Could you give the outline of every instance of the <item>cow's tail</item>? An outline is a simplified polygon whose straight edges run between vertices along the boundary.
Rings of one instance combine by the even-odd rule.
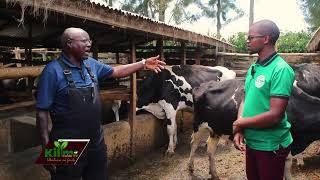
[[[206,128],[209,132],[210,133],[210,137],[214,137],[214,131],[212,129],[212,127],[211,129],[208,125]]]
[[[209,132],[211,137],[215,136],[214,135],[214,132],[212,128],[209,126],[207,122],[201,124],[202,127],[200,128],[203,128]]]

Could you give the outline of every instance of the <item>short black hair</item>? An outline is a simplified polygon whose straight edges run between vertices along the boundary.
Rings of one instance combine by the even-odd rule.
[[[256,26],[260,34],[261,33],[262,35],[266,35],[270,36],[270,43],[274,45],[275,45],[277,40],[278,40],[280,33],[280,31],[278,27],[273,21],[269,20],[262,20],[257,22],[256,22],[252,25]]]

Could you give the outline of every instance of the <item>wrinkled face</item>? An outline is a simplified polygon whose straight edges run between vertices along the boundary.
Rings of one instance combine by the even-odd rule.
[[[256,26],[252,26],[249,30],[247,41],[247,47],[249,54],[252,54],[259,53],[264,47],[266,39],[267,36],[265,35],[260,34],[257,27]]]
[[[79,31],[72,33],[68,39],[68,45],[70,52],[76,59],[81,60],[88,58],[91,46],[91,42],[92,43],[89,36],[87,32],[83,31]]]

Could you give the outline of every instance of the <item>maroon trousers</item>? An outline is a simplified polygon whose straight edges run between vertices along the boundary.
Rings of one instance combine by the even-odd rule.
[[[250,149],[247,145],[246,150],[246,172],[248,180],[283,180],[284,172],[284,168],[286,159],[290,151],[290,146],[286,148],[280,148],[279,150],[275,151],[262,151]]]

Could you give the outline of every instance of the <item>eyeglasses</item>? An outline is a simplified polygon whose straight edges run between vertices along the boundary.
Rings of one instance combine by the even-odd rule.
[[[252,39],[257,38],[261,38],[266,36],[264,35],[257,35],[255,36],[251,35],[253,36],[249,35],[247,38],[247,40],[251,41]]]
[[[92,44],[92,40],[90,39],[81,39],[83,40],[79,39],[73,39],[69,38],[69,40],[80,41],[83,43],[88,43]]]

